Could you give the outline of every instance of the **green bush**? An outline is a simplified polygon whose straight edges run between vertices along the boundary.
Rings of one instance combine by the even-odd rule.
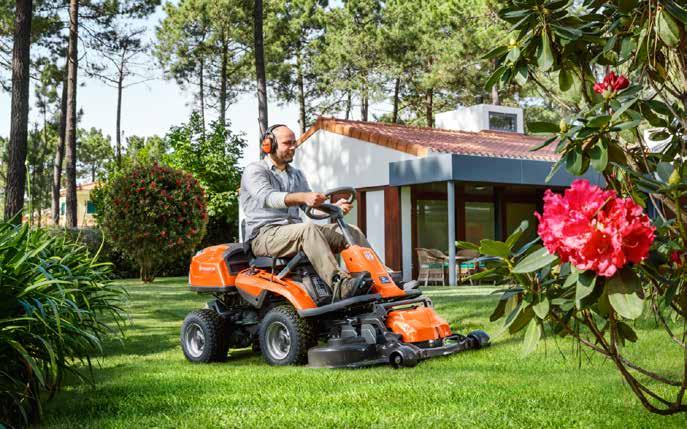
[[[208,219],[204,192],[196,179],[191,175],[178,170],[153,164],[138,166],[112,174],[104,185],[93,191],[93,200],[97,208],[97,221],[107,240],[111,240],[114,247],[121,250],[138,264],[142,282],[152,282],[157,272],[162,268],[163,264],[175,261],[196,249],[205,234]]]
[[[91,256],[85,247],[62,237],[51,236],[44,230],[30,230],[27,225],[19,226],[0,221],[0,421],[11,426],[20,426],[36,419],[40,414],[40,398],[43,393],[54,394],[59,388],[66,372],[72,373],[82,380],[87,378],[75,369],[80,363],[90,367],[92,357],[102,351],[102,339],[112,333],[121,333],[123,314],[120,305],[125,295],[124,291],[108,283],[110,264],[97,262],[97,256]]]

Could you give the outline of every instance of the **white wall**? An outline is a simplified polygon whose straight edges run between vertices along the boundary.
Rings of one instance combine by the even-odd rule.
[[[331,188],[342,186],[352,186],[357,188],[389,185],[389,174],[388,163],[393,162],[414,159],[419,157],[386,147],[323,130],[318,130],[297,149],[294,161],[294,165],[303,171],[312,189],[316,191],[324,191]]]
[[[384,190],[376,191],[366,192],[366,233],[368,240],[381,260],[384,261],[385,257],[385,241]]]
[[[523,108],[485,104],[462,107],[452,111],[439,113],[435,115],[436,128],[477,132],[483,130],[489,130],[489,112],[495,112],[513,114],[517,115],[517,133],[524,133],[524,127]]]

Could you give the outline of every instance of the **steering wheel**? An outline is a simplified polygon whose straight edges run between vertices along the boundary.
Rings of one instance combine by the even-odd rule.
[[[324,203],[316,207],[308,206],[305,210],[305,214],[312,219],[317,220],[322,220],[327,219],[333,216],[338,216],[343,214],[341,208],[334,204],[328,203]],[[348,193],[348,198],[344,199],[346,203],[350,204],[355,201],[355,196],[356,192],[354,187],[338,187],[326,191],[324,194],[331,201],[332,195]],[[314,210],[322,212],[321,214],[315,213]]]

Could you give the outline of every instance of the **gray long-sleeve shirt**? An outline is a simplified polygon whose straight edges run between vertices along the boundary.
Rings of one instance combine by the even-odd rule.
[[[244,240],[249,240],[257,236],[261,227],[268,225],[283,225],[302,222],[299,213],[299,206],[287,207],[284,201],[286,194],[297,192],[311,192],[310,187],[303,173],[289,164],[284,171],[278,170],[268,155],[267,156],[261,160],[250,164],[244,170],[241,181],[240,202],[246,222]]]

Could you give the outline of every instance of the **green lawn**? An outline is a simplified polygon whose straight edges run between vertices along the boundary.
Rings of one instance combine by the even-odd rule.
[[[132,280],[123,283],[129,292],[130,328],[124,343],[110,343],[100,367],[95,369],[96,387],[69,385],[47,405],[42,427],[144,428],[149,427],[477,427],[562,427],[687,428],[687,416],[660,417],[645,412],[616,373],[611,363],[594,357],[590,360],[574,354],[572,342],[551,339],[540,345],[536,353],[526,358],[521,357],[521,338],[505,335],[495,339],[491,348],[426,361],[411,369],[396,370],[386,367],[352,370],[311,369],[304,367],[270,367],[249,350],[233,352],[227,363],[194,366],[184,359],[178,341],[178,330],[186,313],[202,306],[207,298],[187,291],[185,279],[158,279],[152,287]],[[427,288],[439,312],[461,333],[480,327],[493,334],[499,330],[499,325],[487,322],[496,298],[488,287],[435,288]],[[627,352],[639,361],[657,363],[678,373],[680,360],[677,353],[663,353],[661,337],[648,320],[639,326],[646,340],[639,346],[633,345]]]

